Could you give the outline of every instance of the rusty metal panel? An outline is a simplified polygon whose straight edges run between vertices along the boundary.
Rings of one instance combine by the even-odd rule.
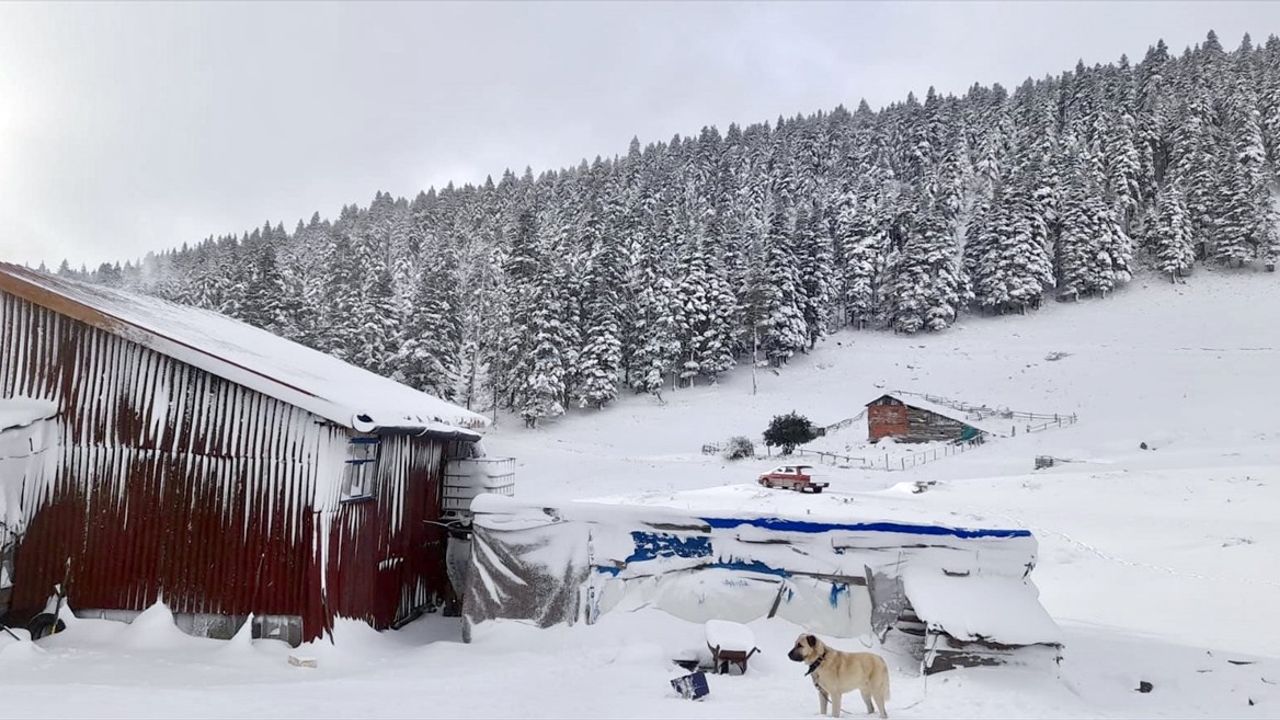
[[[175,612],[301,616],[304,640],[319,636],[337,615],[364,619],[384,628],[447,589],[443,530],[424,521],[440,518],[440,488],[446,441],[428,438],[385,436],[372,500],[355,503],[335,502],[334,488],[351,431],[335,426],[306,411],[204,372],[106,331],[0,291],[0,393],[55,400],[60,406],[61,457],[50,487],[21,511],[29,518],[15,558],[14,613],[39,611],[57,583],[65,583],[71,607],[142,610],[162,596]]]
[[[445,530],[428,522],[439,520],[441,512],[440,491],[446,444],[437,440],[403,435],[383,435],[372,498],[339,503],[331,518],[327,573],[328,600],[335,615],[363,619],[378,628],[384,628],[444,595],[448,587],[445,565]]]

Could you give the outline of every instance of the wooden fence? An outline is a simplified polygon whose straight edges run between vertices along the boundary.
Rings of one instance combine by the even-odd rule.
[[[869,469],[869,463],[865,457],[850,456],[837,453],[798,448],[793,451],[793,455],[812,457],[818,458],[818,464],[828,464],[827,460],[830,459],[829,465],[837,465],[842,461],[846,467],[855,467],[865,469]]]
[[[889,471],[901,471],[910,469],[929,462],[965,453],[983,444],[980,440],[959,441],[901,456],[895,459],[887,452],[881,463],[878,459],[873,466],[865,469],[879,469]]]

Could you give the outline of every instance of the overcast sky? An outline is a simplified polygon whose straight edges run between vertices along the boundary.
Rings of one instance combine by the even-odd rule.
[[[562,167],[587,156],[623,154],[633,134],[645,142],[696,132],[704,125],[755,122],[869,100],[874,108],[935,85],[941,92],[962,92],[975,81],[1015,86],[1023,79],[1128,55],[1136,63],[1158,37],[1178,53],[1214,27],[1229,50],[1249,31],[1257,42],[1280,30],[1280,3],[843,3],[837,4],[759,3],[371,4],[183,4],[0,4],[0,260],[97,264],[280,220],[291,227],[315,211],[332,218],[343,203],[367,204],[378,189],[409,197],[427,186],[480,181],[505,169]]]

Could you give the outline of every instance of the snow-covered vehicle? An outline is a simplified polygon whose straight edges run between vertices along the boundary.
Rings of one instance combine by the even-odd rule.
[[[776,468],[759,476],[758,483],[767,488],[783,488],[800,492],[821,493],[830,483],[824,482],[815,482],[808,472],[812,467],[807,465],[785,465]]]

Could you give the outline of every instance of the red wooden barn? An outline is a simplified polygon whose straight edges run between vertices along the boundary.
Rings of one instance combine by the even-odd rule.
[[[127,619],[162,597],[186,631],[228,637],[253,613],[256,634],[278,635],[295,642],[317,638],[340,616],[363,619],[380,629],[415,615],[450,592],[445,571],[445,531],[429,522],[440,518],[442,477],[448,460],[477,456],[484,417],[216,313],[59,278],[0,262],[0,550],[10,549],[0,573],[0,602],[8,598],[10,622],[38,613],[60,583],[70,606],[83,615]]]
[[[887,437],[902,442],[960,441],[975,440],[990,434],[999,435],[1003,433],[977,419],[970,418],[963,412],[920,398],[897,393],[889,393],[879,397],[867,404],[868,440],[875,442]]]

